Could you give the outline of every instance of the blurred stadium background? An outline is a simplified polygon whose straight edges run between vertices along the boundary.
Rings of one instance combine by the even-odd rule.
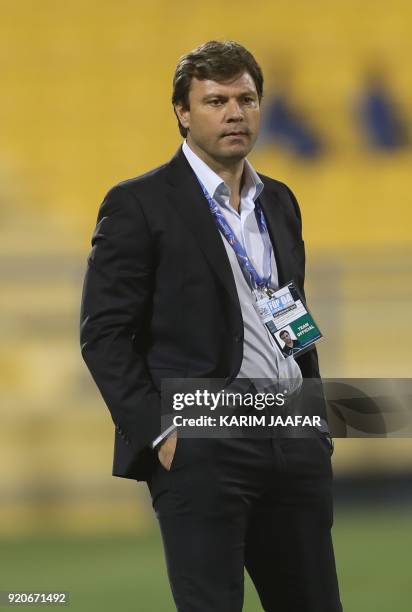
[[[408,323],[412,304],[411,184],[412,70],[412,6],[409,1],[301,0],[207,2],[119,1],[4,0],[0,1],[1,122],[0,171],[1,222],[0,227],[1,330],[0,361],[1,425],[0,500],[1,589],[69,589],[74,610],[173,611],[159,538],[145,485],[111,477],[113,429],[109,414],[80,357],[78,334],[79,303],[85,264],[99,204],[108,189],[117,181],[139,174],[171,158],[180,142],[170,102],[172,73],[179,55],[207,40],[233,38],[248,46],[260,62],[266,76],[265,121],[262,138],[250,159],[259,170],[291,185],[301,204],[307,250],[307,290],[310,306],[327,340],[319,345],[322,374],[331,377],[411,377],[411,330]],[[411,602],[412,444],[409,439],[338,440],[335,444],[334,465],[336,477],[335,545],[345,612],[407,612]],[[319,145],[301,150],[283,117],[272,113],[277,96],[287,101],[289,117]],[[261,609],[247,581],[245,611]],[[378,95],[370,89],[377,74],[381,85]],[[382,133],[386,127],[394,138],[389,143]]]

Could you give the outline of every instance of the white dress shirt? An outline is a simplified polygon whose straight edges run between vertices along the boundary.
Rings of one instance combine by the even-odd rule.
[[[285,388],[291,391],[301,384],[302,377],[300,369],[293,357],[285,357],[255,310],[254,304],[256,300],[252,290],[245,278],[234,250],[219,231],[233,272],[241,309],[244,327],[243,359],[237,378],[258,379],[267,379],[274,382],[285,380]],[[263,190],[263,183],[249,162],[245,159],[243,182],[240,198],[239,213],[230,204],[230,189],[221,178],[202,160],[193,152],[185,140],[182,147],[183,152],[195,174],[218,205],[237,238],[244,248],[249,258],[259,275],[266,277],[269,273],[269,261],[265,261],[265,251],[264,242],[255,216],[255,201]],[[275,290],[279,288],[277,268],[272,247],[270,256],[271,275],[269,286]],[[174,428],[172,425],[153,442],[154,447]],[[254,383],[259,389],[259,380]]]

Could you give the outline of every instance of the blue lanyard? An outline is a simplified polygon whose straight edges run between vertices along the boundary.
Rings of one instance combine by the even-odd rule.
[[[263,211],[259,203],[255,201],[255,214],[260,234],[264,243],[265,257],[268,255],[269,263],[269,274],[266,276],[260,276],[250,260],[243,246],[237,238],[228,222],[226,220],[217,202],[212,198],[199,178],[197,177],[199,183],[208,202],[212,214],[219,229],[234,251],[238,260],[240,266],[246,278],[249,276],[252,282],[252,288],[256,287],[270,294],[269,283],[271,279],[271,256],[272,248],[269,237],[266,221],[264,217]]]

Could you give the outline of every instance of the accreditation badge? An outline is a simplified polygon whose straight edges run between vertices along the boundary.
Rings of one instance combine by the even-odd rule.
[[[315,343],[323,337],[321,332],[307,308],[293,281],[275,291],[269,291],[270,295],[265,295],[261,291],[256,294],[256,301],[254,305],[263,323],[271,334],[285,358],[292,356],[297,356],[313,348]]]

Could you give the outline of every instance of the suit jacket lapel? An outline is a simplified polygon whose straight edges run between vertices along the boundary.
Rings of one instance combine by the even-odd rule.
[[[266,182],[265,186],[258,199],[261,204],[265,217],[270,237],[274,251],[275,260],[277,265],[279,285],[281,286],[285,284],[293,278],[293,272],[291,268],[290,245],[286,234],[282,229],[284,226],[284,215],[282,212],[282,202],[276,190],[272,189]]]
[[[169,199],[193,235],[199,247],[203,252],[211,267],[238,308],[240,307],[234,278],[227,254],[218,229],[210,211],[208,204],[194,173],[180,148],[169,164],[169,180],[170,188]]]

